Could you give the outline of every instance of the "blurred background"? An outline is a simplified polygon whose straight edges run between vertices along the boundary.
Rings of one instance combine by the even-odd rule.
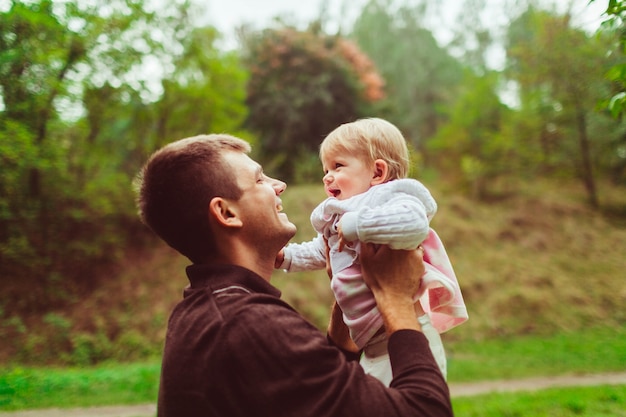
[[[383,117],[400,127],[412,149],[412,174],[431,189],[441,208],[433,222],[449,252],[471,314],[469,322],[445,335],[452,362],[462,359],[470,344],[525,336],[546,337],[592,330],[590,338],[616,353],[624,337],[626,318],[626,125],[623,119],[626,79],[624,1],[385,0],[297,2],[274,1],[38,0],[0,2],[0,366],[89,366],[107,362],[159,360],[169,311],[181,297],[186,260],[161,243],[137,220],[132,180],[151,152],[172,141],[197,134],[227,132],[248,140],[267,173],[290,184],[283,198],[286,211],[299,228],[296,242],[313,236],[308,214],[324,196],[317,150],[325,135],[342,123],[369,116]],[[288,275],[277,270],[274,281],[286,298],[319,328],[324,330],[332,297],[324,272]],[[626,358],[621,353],[604,370],[626,370]]]

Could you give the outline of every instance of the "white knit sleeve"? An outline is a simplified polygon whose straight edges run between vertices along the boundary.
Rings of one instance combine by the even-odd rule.
[[[383,202],[372,207],[364,207],[352,212],[345,213],[341,220],[342,233],[347,241],[358,240],[364,242],[389,245],[392,249],[414,249],[427,238],[429,230],[430,214],[434,211],[431,207],[427,208],[421,198],[408,193],[400,192],[396,190],[390,198]]]
[[[419,200],[398,198],[383,206],[359,211],[359,219],[357,227],[357,232],[360,241],[381,244],[387,244],[393,249],[413,249],[426,239],[429,229],[429,223],[424,206]]]
[[[326,252],[325,243],[321,234],[310,241],[301,243],[289,243],[284,249],[285,258],[280,268],[290,272],[294,272],[314,270],[324,269],[326,266]]]

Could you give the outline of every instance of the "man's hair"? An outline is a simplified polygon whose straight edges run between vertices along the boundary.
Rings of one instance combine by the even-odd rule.
[[[168,244],[195,263],[200,262],[210,255],[215,253],[217,243],[209,228],[208,213],[209,203],[215,196],[238,200],[242,193],[238,186],[236,172],[224,159],[222,154],[227,151],[250,153],[250,145],[241,139],[225,134],[211,134],[192,137],[173,142],[158,150],[151,156],[137,176],[134,183],[137,194],[137,204],[141,220]]]
[[[381,159],[387,162],[389,169],[387,180],[406,178],[408,175],[410,163],[409,153],[405,138],[397,127],[388,121],[378,118],[365,118],[349,123],[342,124],[331,132],[324,140],[320,147],[320,158],[329,153],[350,154],[369,162]]]

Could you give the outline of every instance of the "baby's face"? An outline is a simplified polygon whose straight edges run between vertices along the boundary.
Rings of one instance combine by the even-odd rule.
[[[326,193],[330,197],[334,197],[340,200],[344,200],[367,191],[370,187],[375,176],[375,170],[373,164],[366,163],[362,158],[358,158],[350,155],[326,154],[322,160],[323,168],[325,174],[323,178]]]

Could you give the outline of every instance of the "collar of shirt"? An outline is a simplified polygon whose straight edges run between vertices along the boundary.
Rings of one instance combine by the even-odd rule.
[[[235,265],[224,265],[191,265],[186,268],[186,272],[190,283],[190,287],[194,289],[209,287],[214,291],[231,286],[240,286],[252,292],[259,293],[263,293],[280,298],[281,294],[279,290],[257,274],[245,268]]]

